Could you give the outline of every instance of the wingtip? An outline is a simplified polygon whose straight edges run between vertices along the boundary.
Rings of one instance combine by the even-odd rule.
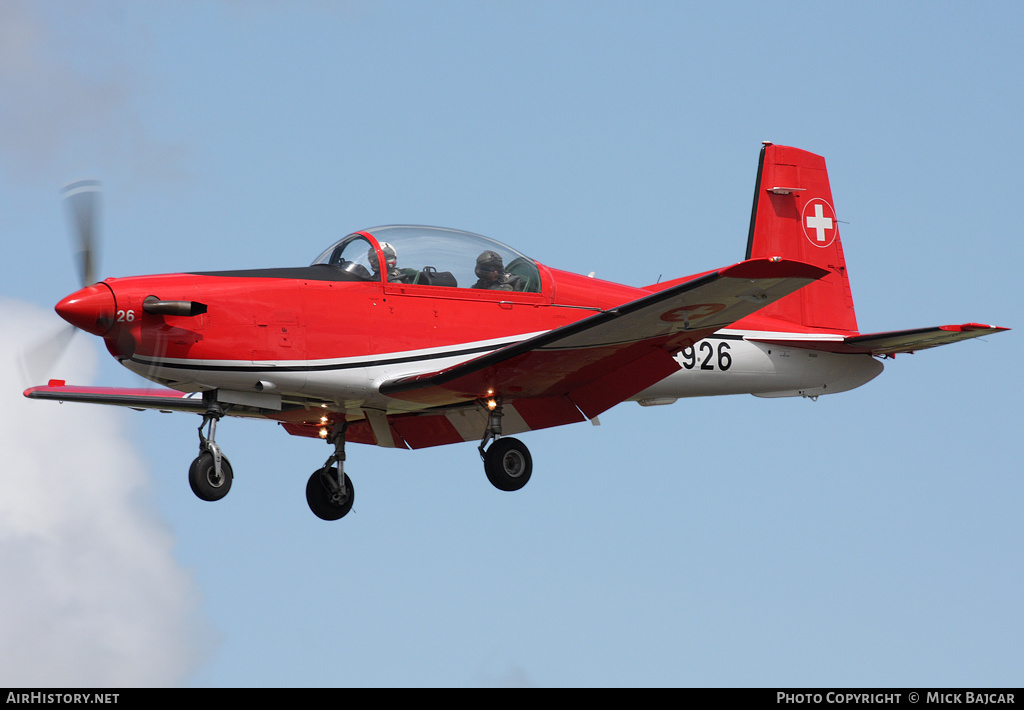
[[[940,329],[952,332],[960,332],[983,331],[1000,332],[1009,330],[1011,328],[977,323],[964,323],[966,324],[948,325],[940,326]]]
[[[822,278],[828,274],[829,270],[810,264],[794,260],[787,260],[777,256],[748,259],[722,270],[720,275],[725,277],[755,279],[790,278],[804,278],[815,280]]]
[[[45,391],[56,388],[61,388],[66,387],[66,380],[50,379],[46,385],[38,385],[30,387],[23,391],[23,396],[27,398],[36,398],[36,393]]]

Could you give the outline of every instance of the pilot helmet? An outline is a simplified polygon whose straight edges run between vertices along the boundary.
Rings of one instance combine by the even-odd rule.
[[[486,273],[503,271],[504,267],[502,257],[496,252],[489,250],[483,252],[477,257],[475,271],[478,278],[483,278]]]
[[[395,249],[390,243],[381,241],[379,245],[383,254],[388,269],[395,269],[397,262],[397,253]],[[376,272],[380,272],[376,251],[371,247],[368,253],[368,260],[372,268]]]

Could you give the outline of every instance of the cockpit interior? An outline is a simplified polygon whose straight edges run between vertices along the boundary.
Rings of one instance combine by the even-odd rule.
[[[330,266],[349,276],[347,280],[370,281],[453,288],[469,288],[541,293],[541,278],[536,262],[502,243],[480,235],[453,229],[423,226],[393,225],[373,228],[350,234],[329,247],[312,264]]]

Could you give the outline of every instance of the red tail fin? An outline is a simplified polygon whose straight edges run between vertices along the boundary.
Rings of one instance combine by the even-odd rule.
[[[800,330],[821,329],[856,332],[857,328],[853,302],[824,158],[800,149],[765,143],[761,153],[751,218],[746,258],[775,257],[805,262],[827,269],[831,274],[762,309],[759,314],[802,326]]]

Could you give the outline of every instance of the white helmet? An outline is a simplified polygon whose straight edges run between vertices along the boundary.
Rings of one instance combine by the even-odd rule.
[[[379,245],[385,259],[386,265],[388,270],[395,268],[397,263],[397,253],[395,249],[390,243],[381,241]],[[379,273],[380,269],[376,252],[372,247],[368,252],[368,260],[372,268],[375,272]]]

